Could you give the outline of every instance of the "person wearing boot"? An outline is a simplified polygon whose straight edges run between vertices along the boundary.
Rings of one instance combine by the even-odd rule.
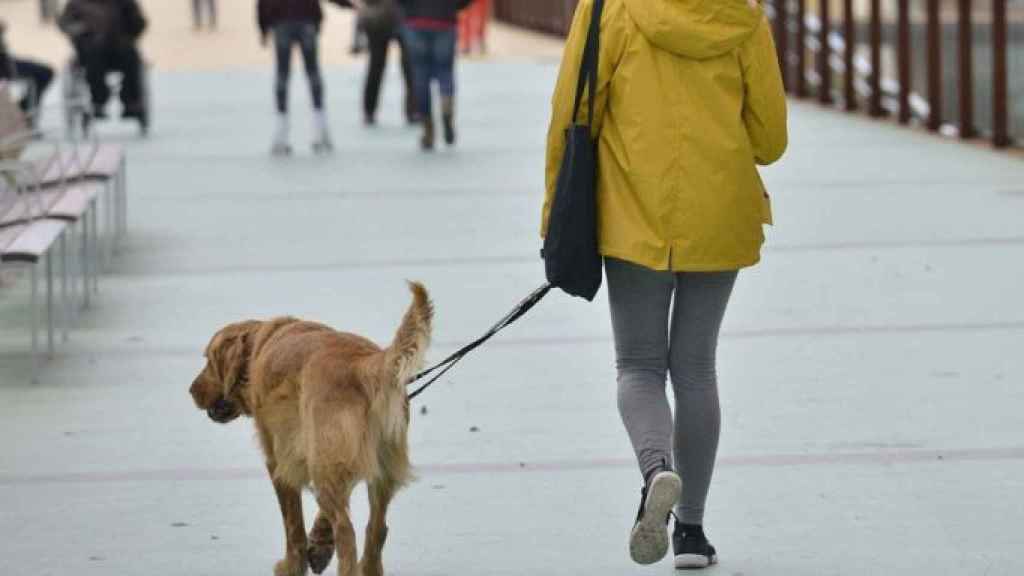
[[[290,135],[290,126],[288,114],[288,91],[292,50],[295,45],[299,47],[303,60],[314,109],[314,129],[313,152],[319,154],[331,152],[333,146],[324,109],[324,85],[321,73],[318,50],[319,32],[323,17],[320,0],[257,0],[257,17],[262,45],[266,46],[273,35],[276,66],[275,87],[275,100],[277,115],[277,123],[271,150],[273,155],[282,156],[291,154]]]
[[[455,105],[455,87],[454,68],[456,53],[458,12],[468,6],[471,0],[401,0],[405,13],[405,40],[412,60],[417,109],[424,127],[420,142],[421,148],[426,151],[433,150],[435,143],[435,123],[431,103],[431,86],[434,79],[438,83],[441,96],[441,110],[445,142],[450,146],[457,140],[454,123]]]

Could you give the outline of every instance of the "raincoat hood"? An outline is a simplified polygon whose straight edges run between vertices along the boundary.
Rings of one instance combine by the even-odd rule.
[[[763,12],[759,3],[752,0],[623,0],[629,14],[642,34],[653,44],[664,50],[692,59],[705,59],[720,56],[734,50],[752,35],[763,18]]]

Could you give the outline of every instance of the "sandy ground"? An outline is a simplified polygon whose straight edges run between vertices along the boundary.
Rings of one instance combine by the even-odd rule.
[[[140,0],[151,26],[143,41],[145,56],[158,70],[174,71],[239,69],[270,66],[272,57],[270,51],[261,47],[255,21],[255,0],[218,0],[220,15],[219,30],[196,32],[192,28],[190,0]],[[10,49],[18,54],[55,63],[65,61],[70,54],[70,46],[62,34],[53,26],[40,23],[37,0],[0,0],[0,17],[7,21]],[[488,58],[500,59],[517,58],[559,58],[561,51],[561,41],[496,23],[490,30]],[[353,12],[325,5],[325,17],[321,45],[321,54],[325,67],[352,63],[353,58],[349,53],[353,28]]]

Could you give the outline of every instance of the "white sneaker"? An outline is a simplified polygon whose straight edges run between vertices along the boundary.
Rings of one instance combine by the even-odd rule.
[[[312,146],[314,153],[319,154],[326,154],[333,151],[333,146],[326,117],[323,111],[319,110],[314,112],[314,132],[315,136]]]
[[[645,565],[655,563],[666,556],[669,545],[668,525],[669,514],[680,498],[682,486],[681,478],[672,470],[663,470],[653,476],[648,484],[642,489],[640,506],[635,524],[631,532],[629,542],[630,557],[636,562]]]
[[[292,149],[289,143],[289,122],[287,114],[279,114],[271,150],[272,155],[277,156],[287,156],[292,153]]]

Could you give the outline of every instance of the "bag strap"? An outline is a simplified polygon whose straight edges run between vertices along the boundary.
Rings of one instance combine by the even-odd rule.
[[[600,50],[600,24],[604,0],[594,0],[594,6],[578,79],[573,110],[572,121],[575,125],[581,103],[585,85],[589,85],[588,112],[587,125],[593,127],[594,111],[597,88],[598,65]]]

